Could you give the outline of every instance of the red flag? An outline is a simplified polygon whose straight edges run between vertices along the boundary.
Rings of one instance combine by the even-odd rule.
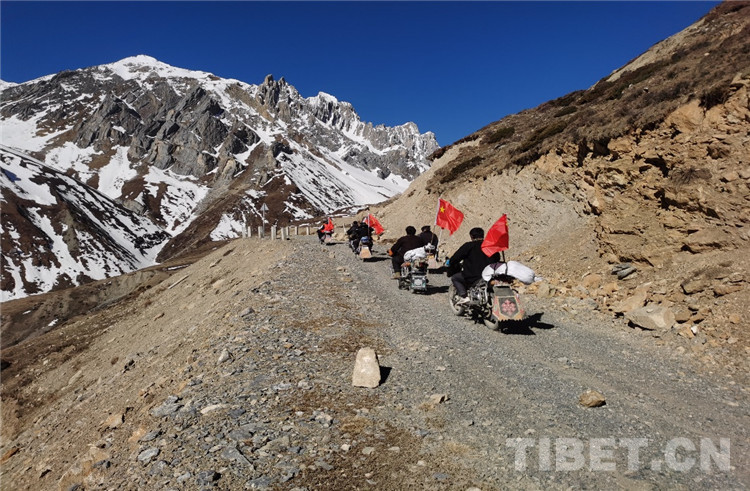
[[[439,198],[438,209],[436,217],[436,225],[442,228],[449,230],[451,235],[459,228],[464,218],[464,214],[449,203],[441,198]]]
[[[364,221],[368,226],[372,227],[377,235],[383,234],[384,229],[378,220],[372,214],[368,214]]]
[[[334,231],[334,224],[329,216],[328,221],[328,222],[324,227],[324,232],[330,232]]]
[[[488,231],[481,245],[482,251],[489,257],[495,253],[507,250],[509,247],[509,238],[507,224],[507,217],[504,213],[500,218]]]

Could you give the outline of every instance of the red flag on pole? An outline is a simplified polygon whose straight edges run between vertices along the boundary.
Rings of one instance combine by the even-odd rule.
[[[436,225],[444,229],[448,229],[451,235],[459,228],[464,218],[464,214],[449,203],[441,198],[439,198],[438,207],[438,211],[436,217]]]
[[[384,229],[379,221],[372,214],[368,214],[364,221],[368,226],[372,227],[377,235],[383,234]]]
[[[328,221],[328,222],[324,227],[324,232],[333,232],[335,227],[334,224],[329,216]]]
[[[509,238],[507,224],[507,217],[504,213],[500,218],[488,231],[481,245],[482,251],[489,257],[495,253],[507,250],[509,247]]]

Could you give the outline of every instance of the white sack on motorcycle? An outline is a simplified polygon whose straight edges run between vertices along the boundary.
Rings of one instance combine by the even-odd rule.
[[[427,256],[427,254],[424,247],[421,247],[407,251],[404,255],[404,261],[411,261],[415,259],[425,259]]]
[[[489,281],[493,275],[504,274],[515,278],[527,285],[533,283],[536,276],[534,271],[530,268],[516,261],[509,261],[506,263],[493,263],[487,266],[482,272],[482,277],[485,281]]]

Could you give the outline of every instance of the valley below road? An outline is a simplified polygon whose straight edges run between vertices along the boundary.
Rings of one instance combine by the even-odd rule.
[[[362,263],[343,242],[321,246],[315,237],[295,236],[287,241],[240,239],[229,242],[136,296],[70,321],[62,327],[2,350],[10,365],[2,371],[2,437],[0,475],[2,489],[568,489],[660,489],[664,488],[745,489],[750,485],[750,419],[746,374],[707,367],[647,333],[593,309],[587,301],[570,298],[541,298],[522,293],[528,319],[499,333],[452,312],[447,302],[448,278],[443,274],[430,274],[430,291],[423,295],[400,291],[391,276],[384,245],[376,244],[374,258]],[[351,375],[358,349],[373,347],[381,364],[382,384],[374,390],[352,386]],[[605,395],[607,404],[590,409],[579,404],[579,396],[590,389]]]

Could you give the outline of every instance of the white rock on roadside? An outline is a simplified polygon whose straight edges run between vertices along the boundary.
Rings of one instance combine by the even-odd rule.
[[[352,386],[374,388],[379,386],[381,377],[380,374],[380,368],[377,355],[373,348],[361,348],[357,354],[352,377]]]
[[[215,404],[204,407],[200,411],[201,415],[205,415],[213,411],[224,408],[227,406],[224,404]]]
[[[221,353],[219,359],[218,357],[217,363],[220,364],[229,360],[230,360],[231,356],[228,350],[224,349]]]
[[[647,305],[647,306],[636,309],[626,313],[625,316],[631,323],[636,325],[641,328],[651,330],[666,331],[672,328],[675,323],[675,315],[670,309],[656,305]]]

